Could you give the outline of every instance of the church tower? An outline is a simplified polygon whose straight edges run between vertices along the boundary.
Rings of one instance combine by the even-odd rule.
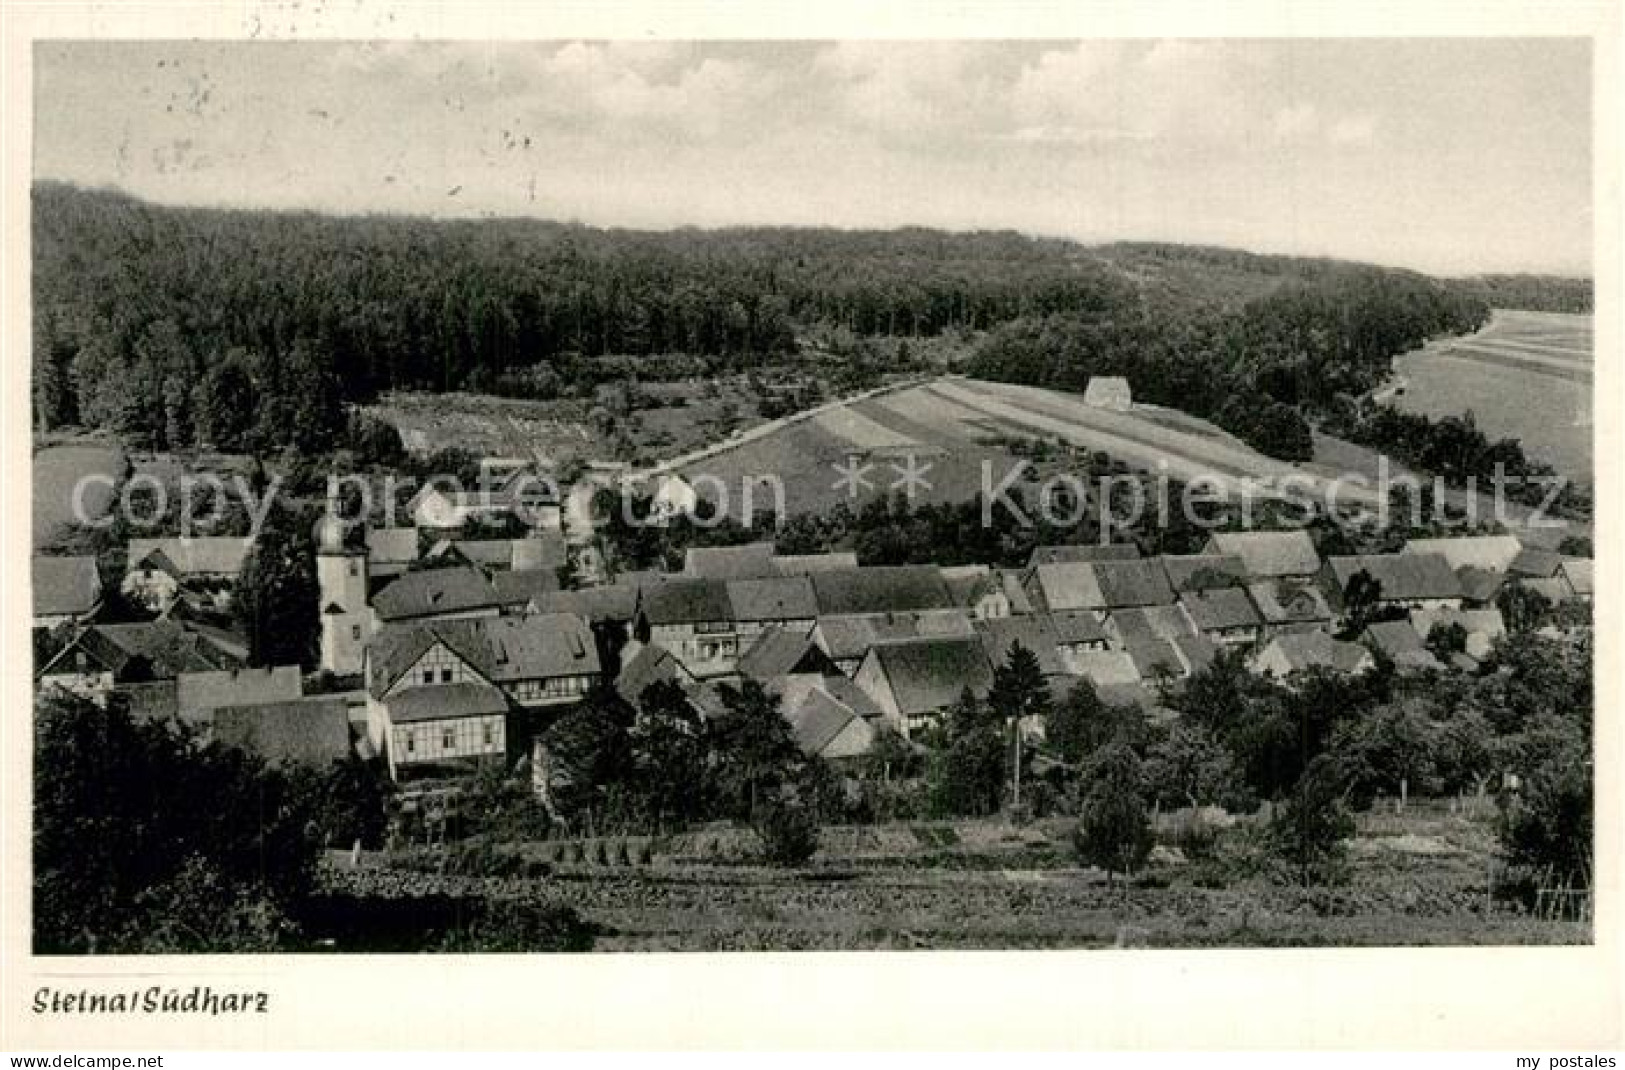
[[[344,540],[344,524],[333,517],[323,520],[317,540],[317,573],[320,595],[321,636],[320,669],[338,675],[356,675],[362,673],[363,657],[369,636],[368,565],[366,550],[346,547]]]

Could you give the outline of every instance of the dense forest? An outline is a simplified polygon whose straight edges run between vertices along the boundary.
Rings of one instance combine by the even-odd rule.
[[[1091,246],[1006,232],[874,231],[768,228],[641,232],[519,219],[464,221],[157,207],[121,194],[43,183],[33,189],[35,409],[40,426],[107,426],[151,444],[322,450],[343,434],[345,405],[391,389],[473,389],[544,398],[591,381],[583,365],[607,362],[657,375],[701,357],[710,372],[795,360],[809,338],[987,337],[971,369],[977,374],[1077,389],[1090,374],[1130,372],[1137,393],[1209,416],[1277,456],[1300,456],[1308,445],[1300,410],[1367,388],[1385,373],[1389,357],[1428,336],[1473,328],[1489,303],[1516,296],[1519,280],[1473,280],[1471,289],[1410,273],[1333,261],[1149,243]],[[1568,290],[1537,279],[1527,286],[1534,299]]]
[[[1594,309],[1593,282],[1589,279],[1536,275],[1484,275],[1453,280],[1453,285],[1479,298],[1492,307],[1510,309],[1564,313],[1591,313]]]
[[[1307,459],[1313,450],[1307,416],[1323,414],[1340,397],[1359,397],[1388,377],[1392,358],[1435,336],[1475,331],[1488,317],[1488,306],[1480,299],[1415,273],[1355,265],[1335,265],[1308,277],[1293,278],[1235,307],[1154,307],[1143,301],[1125,300],[1104,312],[1082,311],[1019,318],[990,332],[967,370],[979,377],[1081,391],[1093,375],[1128,376],[1138,400],[1164,404],[1210,419],[1265,453],[1287,459]]]

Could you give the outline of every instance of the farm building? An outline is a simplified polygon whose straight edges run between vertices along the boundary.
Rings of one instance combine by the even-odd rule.
[[[1416,553],[1342,556],[1327,558],[1325,573],[1328,599],[1334,607],[1342,610],[1344,597],[1353,578],[1363,572],[1379,584],[1376,604],[1382,608],[1423,609],[1461,608],[1463,599],[1461,583],[1445,558],[1438,554]]]
[[[1246,588],[1248,595],[1259,611],[1263,625],[1263,639],[1287,632],[1310,630],[1329,627],[1333,618],[1333,613],[1324,595],[1316,584],[1304,580],[1280,579],[1248,583]]]
[[[146,623],[92,625],[80,633],[38,670],[38,688],[43,692],[55,687],[98,703],[104,703],[112,692],[162,682],[168,695],[163,702],[171,712],[174,707],[174,681],[183,673],[238,668],[241,658],[178,620],[162,619]]]
[[[810,575],[819,615],[882,614],[954,608],[954,599],[938,568],[931,565],[902,565],[816,572]]]
[[[1212,536],[1202,551],[1208,555],[1232,555],[1240,558],[1249,577],[1254,580],[1314,577],[1320,568],[1320,560],[1312,540],[1305,530],[1287,531],[1258,531],[1219,533]]]
[[[696,680],[670,652],[659,646],[638,644],[623,651],[623,665],[615,680],[616,691],[626,702],[637,703],[646,689],[657,683],[670,683],[686,689],[696,684]]]
[[[1090,379],[1085,390],[1084,401],[1088,406],[1122,412],[1129,411],[1132,407],[1132,393],[1127,378],[1115,376],[1095,376]]]
[[[841,675],[834,662],[806,633],[774,626],[761,632],[740,657],[737,670],[742,677],[755,680],[769,687],[776,687],[787,677]]]
[[[304,693],[300,668],[296,665],[247,668],[181,672],[176,679],[176,704],[178,717],[183,721],[207,723],[216,711],[224,708],[299,700]]]
[[[913,612],[841,614],[820,615],[810,637],[832,660],[842,673],[849,676],[855,672],[870,649],[879,642],[935,636],[969,636],[975,633],[970,618],[962,611],[954,608]]]
[[[1196,633],[1217,644],[1247,646],[1256,642],[1262,635],[1264,619],[1244,587],[1219,587],[1184,592],[1179,595],[1179,607]]]
[[[1514,535],[1482,535],[1453,537],[1410,539],[1401,552],[1405,554],[1438,554],[1444,557],[1454,571],[1470,566],[1496,572],[1506,572],[1523,551],[1523,546]]]
[[[884,642],[871,648],[852,679],[883,711],[887,719],[904,735],[933,722],[943,711],[953,706],[967,689],[975,696],[985,696],[993,683],[993,667],[987,658],[979,636],[935,637]]]
[[[860,757],[869,752],[883,728],[883,710],[850,680],[838,676],[819,678],[802,677],[787,686],[781,698],[784,715],[802,752],[828,760]]]
[[[733,673],[740,646],[727,584],[721,580],[699,579],[674,579],[641,586],[633,634],[638,641],[661,646],[676,656],[689,672],[700,678]]]
[[[1369,651],[1362,645],[1335,640],[1326,632],[1317,630],[1280,634],[1273,639],[1252,659],[1251,668],[1256,673],[1284,680],[1296,673],[1318,668],[1349,674],[1367,671],[1375,664]]]
[[[1410,613],[1410,623],[1425,642],[1435,628],[1459,625],[1468,633],[1464,652],[1477,660],[1489,655],[1495,641],[1506,634],[1504,621],[1499,609],[1446,610],[1415,610]]]
[[[694,578],[730,580],[775,577],[781,575],[774,559],[774,543],[767,541],[731,546],[705,547],[691,547],[685,553],[683,575]]]

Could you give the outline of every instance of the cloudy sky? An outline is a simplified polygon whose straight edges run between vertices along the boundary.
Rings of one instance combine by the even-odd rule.
[[[116,187],[163,203],[264,206],[445,215],[530,215],[636,228],[749,223],[1009,229],[1092,240],[1150,238],[1349,257],[1443,272],[1494,270],[1589,272],[1591,259],[1591,61],[1588,41],[1497,40],[683,43],[42,43],[36,46],[35,176]]]

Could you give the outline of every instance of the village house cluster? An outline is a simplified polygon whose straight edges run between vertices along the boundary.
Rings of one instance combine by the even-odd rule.
[[[625,573],[604,584],[562,590],[567,562],[591,547],[568,543],[556,519],[512,540],[439,537],[435,530],[460,524],[467,501],[430,492],[413,504],[421,526],[369,529],[358,540],[330,522],[317,539],[321,670],[307,678],[296,665],[249,668],[246,641],[219,622],[253,542],[239,537],[131,540],[119,593],[158,617],[147,623],[100,623],[104,592],[92,557],[35,557],[33,569],[35,635],[54,634],[36,665],[37,684],[101,702],[117,691],[141,718],[175,718],[272,759],[323,763],[355,753],[382,761],[401,783],[456,777],[486,762],[517,763],[556,714],[606,681],[632,702],[657,680],[680,685],[703,714],[719,709],[717,685],[751,678],[773,692],[803,749],[831,760],[863,755],[887,727],[906,738],[934,721],[966,691],[984,696],[1015,643],[1031,650],[1058,695],[1087,679],[1107,701],[1156,708],[1164,691],[1206,667],[1222,648],[1243,651],[1251,670],[1287,681],[1308,668],[1361,673],[1383,656],[1404,667],[1471,668],[1507,629],[1495,602],[1503,584],[1519,582],[1555,604],[1592,598],[1591,561],[1528,547],[1507,535],[1415,539],[1393,554],[1320,558],[1306,531],[1215,533],[1199,554],[1143,558],[1133,544],[1041,546],[1025,567],[860,566],[853,553],[781,555],[770,542],[690,549],[682,571]],[[1375,621],[1345,642],[1351,614],[1345,595],[1363,574]],[[1459,625],[1467,639],[1444,666],[1426,641],[1436,629]]]

